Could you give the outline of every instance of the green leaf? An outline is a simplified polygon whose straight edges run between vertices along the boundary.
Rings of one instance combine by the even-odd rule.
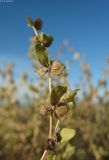
[[[63,99],[66,103],[69,103],[74,101],[75,96],[76,96],[78,91],[80,90],[78,89],[77,89],[73,91]]]
[[[50,58],[49,55],[48,51],[45,49],[41,49],[38,51],[36,51],[36,57],[39,62],[45,67],[48,67],[49,65]]]
[[[27,22],[29,27],[33,27],[34,25],[34,23],[30,17],[26,17]]]
[[[50,97],[51,105],[55,106],[56,105],[57,105],[60,99],[67,91],[67,86],[57,86],[52,89]]]
[[[62,143],[68,141],[74,137],[75,135],[75,130],[73,129],[63,128],[60,132],[60,136],[62,137],[61,142]]]
[[[55,160],[56,158],[56,156],[54,155],[48,155],[47,158],[47,160]]]

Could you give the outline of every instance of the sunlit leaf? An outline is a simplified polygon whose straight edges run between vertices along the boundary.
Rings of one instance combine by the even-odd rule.
[[[68,141],[74,137],[75,135],[75,130],[73,129],[63,128],[60,132],[61,138],[62,136],[61,143]]]

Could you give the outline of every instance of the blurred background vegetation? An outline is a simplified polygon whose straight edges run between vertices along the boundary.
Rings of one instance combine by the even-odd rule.
[[[48,119],[38,112],[44,112],[40,109],[40,105],[44,102],[47,97],[48,93],[48,84],[45,82],[46,78],[47,77],[35,80],[30,80],[27,73],[21,73],[21,77],[17,80],[17,84],[14,76],[15,64],[9,64],[3,65],[0,69],[0,160],[33,160],[40,159],[42,153],[43,153],[45,145],[45,140],[47,137],[48,131],[47,122],[48,124]],[[106,65],[102,71],[102,76],[96,85],[93,82],[93,72],[87,62],[81,60],[82,55],[76,51],[72,55],[75,62],[80,66],[81,72],[80,78],[76,84],[72,89],[80,88],[80,93],[76,102],[75,107],[71,108],[71,112],[61,121],[61,126],[69,126],[69,128],[74,128],[76,131],[76,136],[67,144],[63,144],[59,149],[59,153],[56,159],[59,160],[109,160],[109,79],[109,57],[106,57]],[[54,84],[59,83],[64,83],[68,81],[68,74],[71,69],[71,61],[66,59],[67,71],[64,75],[60,77],[60,80],[56,79],[52,79]],[[63,53],[64,48],[68,51],[69,45],[65,43],[61,47]],[[56,56],[57,58],[62,54],[60,50]],[[69,85],[69,90],[71,90],[72,86]],[[31,59],[33,57],[30,55]],[[34,66],[33,69],[34,72]]]

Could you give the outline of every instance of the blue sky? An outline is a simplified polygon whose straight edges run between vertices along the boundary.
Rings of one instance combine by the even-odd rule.
[[[34,72],[31,66],[31,62],[28,58],[29,42],[29,38],[34,32],[28,28],[25,18],[27,16],[31,16],[32,18],[39,17],[44,21],[44,25],[43,30],[46,33],[51,33],[54,37],[54,42],[50,49],[51,54],[53,58],[53,53],[60,49],[58,48],[66,37],[74,47],[81,52],[85,52],[85,59],[91,66],[94,75],[94,79],[97,80],[100,75],[101,70],[105,64],[105,58],[109,53],[109,1],[107,0],[53,0],[40,1],[38,0],[13,0],[13,2],[0,2],[0,63],[17,63],[16,72],[16,77],[22,71],[27,71],[32,76],[34,76]],[[72,66],[71,82],[74,78],[76,82],[76,80],[80,74],[79,67],[74,61],[70,53],[66,52],[61,59],[64,63],[67,58],[71,60],[73,64]]]

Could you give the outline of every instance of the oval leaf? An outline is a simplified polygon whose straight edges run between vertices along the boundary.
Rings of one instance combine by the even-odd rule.
[[[39,62],[45,67],[48,67],[49,65],[50,58],[49,55],[48,51],[45,49],[43,49],[36,52],[36,57]]]
[[[65,94],[67,90],[67,86],[57,86],[52,89],[50,97],[51,105],[56,106],[58,103],[61,97]]]
[[[62,136],[61,143],[68,141],[74,137],[76,132],[75,131],[74,129],[63,128],[60,132],[61,138]]]

